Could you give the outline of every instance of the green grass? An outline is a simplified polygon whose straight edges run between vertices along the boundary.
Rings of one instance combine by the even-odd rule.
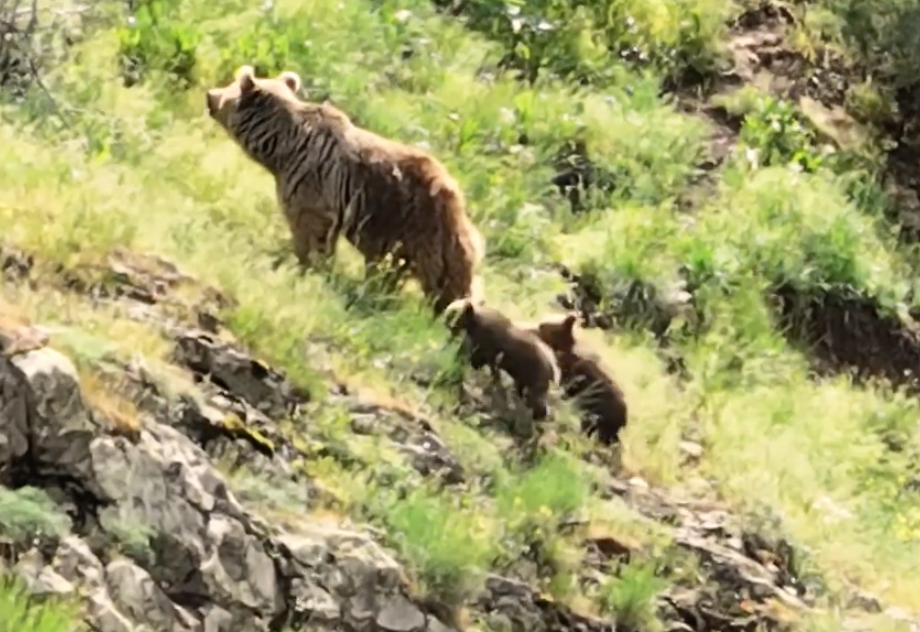
[[[0,612],[4,613],[0,621],[0,632],[72,632],[77,628],[74,623],[77,609],[70,603],[54,599],[37,599],[30,597],[24,586],[18,581],[6,576],[0,576]]]
[[[450,413],[451,393],[414,386],[410,373],[435,377],[452,366],[446,333],[411,291],[385,310],[353,297],[360,293],[360,259],[343,242],[333,275],[297,275],[291,264],[272,270],[274,255],[287,250],[288,233],[275,207],[273,183],[204,114],[204,89],[222,83],[241,63],[256,63],[262,72],[296,69],[312,98],[330,98],[361,124],[409,143],[424,143],[449,167],[466,191],[470,215],[487,236],[486,290],[491,301],[513,316],[532,319],[549,310],[562,284],[545,267],[557,261],[593,275],[605,289],[636,278],[664,286],[684,263],[702,284],[697,296],[708,323],[700,337],[677,339],[692,378],[682,391],[673,383],[644,331],[585,335],[612,364],[630,403],[631,422],[623,437],[626,470],[658,484],[680,487],[711,476],[723,498],[742,513],[776,515],[835,590],[855,583],[909,609],[920,610],[920,516],[916,494],[903,484],[916,468],[918,403],[883,387],[855,388],[846,380],[810,381],[806,357],[784,339],[764,296],[769,288],[788,282],[805,294],[828,288],[865,294],[893,312],[916,277],[911,253],[893,242],[870,180],[843,167],[846,157],[826,157],[789,107],[749,93],[734,107],[748,116],[734,157],[720,170],[713,192],[689,219],[674,209],[705,146],[707,122],[678,112],[659,95],[662,78],[688,68],[710,69],[720,54],[724,20],[739,7],[710,1],[596,3],[576,11],[559,3],[528,4],[527,12],[549,11],[565,27],[551,38],[530,32],[528,64],[542,68],[533,85],[494,71],[508,49],[513,15],[484,0],[471,3],[469,24],[439,14],[426,0],[279,0],[269,12],[234,0],[160,2],[160,21],[130,29],[114,14],[73,51],[72,61],[51,69],[45,81],[68,116],[68,126],[56,125],[43,94],[6,108],[0,132],[0,215],[4,241],[34,252],[44,261],[77,266],[119,248],[164,256],[238,300],[226,315],[229,328],[259,355],[322,398],[324,377],[305,349],[308,338],[332,343],[337,374],[409,405],[433,407],[436,428],[475,478],[461,495],[425,487],[401,464],[386,474],[417,490],[403,497],[362,480],[356,467],[327,458],[303,466],[341,500],[339,508],[384,526],[422,588],[455,598],[470,594],[487,570],[515,562],[521,545],[540,531],[551,572],[533,580],[568,600],[578,538],[554,535],[560,519],[579,514],[622,534],[649,535],[636,516],[594,498],[588,481],[609,475],[581,463],[575,456],[589,441],[574,435],[572,415],[562,416],[559,446],[529,470],[518,465],[506,435]],[[163,360],[167,349],[153,329],[137,335],[114,311],[94,311],[55,291],[37,290],[14,298],[23,313],[41,321],[69,326],[58,339],[73,353],[99,354],[105,337],[141,336],[143,352]],[[588,197],[588,212],[575,217],[550,184],[553,159],[563,145],[580,139],[614,189]],[[660,585],[643,566],[609,582],[592,606],[642,624]],[[342,444],[365,460],[388,460],[378,445],[351,436],[342,412],[325,412],[321,421],[284,420],[295,440]],[[650,61],[639,71],[598,52],[610,44],[646,47]],[[705,448],[699,464],[680,466],[679,442],[692,427]],[[118,52],[132,54],[143,81],[127,88],[121,82]],[[828,499],[848,516],[835,522],[821,507]],[[894,432],[903,450],[892,453],[884,440]]]
[[[616,617],[617,625],[627,630],[656,630],[661,628],[656,618],[656,598],[668,584],[655,574],[655,568],[650,565],[631,564],[622,570],[618,578],[609,580],[602,588],[602,608]]]

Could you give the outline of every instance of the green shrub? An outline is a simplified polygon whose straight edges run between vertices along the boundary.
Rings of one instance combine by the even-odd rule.
[[[658,576],[655,566],[651,564],[633,562],[620,569],[619,576],[615,578],[608,578],[602,589],[602,608],[615,616],[618,630],[629,632],[655,632],[663,627],[657,616],[657,600],[662,591],[667,587],[667,581]]]
[[[498,511],[505,525],[512,529],[526,529],[535,528],[540,531],[552,529],[561,520],[568,518],[582,506],[588,496],[588,489],[579,465],[570,458],[562,454],[552,453],[541,459],[537,465],[516,475],[502,473],[497,488],[496,499]]]
[[[142,81],[149,71],[157,70],[175,78],[180,86],[187,87],[194,83],[198,47],[200,36],[193,26],[182,22],[178,0],[141,0],[133,16],[128,17],[128,24],[119,29],[119,63],[125,85],[130,86]]]
[[[221,43],[221,52],[220,73],[223,78],[229,79],[239,66],[245,63],[253,66],[258,77],[274,76],[285,70],[292,69],[292,50],[288,25],[278,18],[272,4],[267,2],[263,7],[260,15],[254,20],[249,28],[233,39]]]
[[[26,546],[34,539],[44,536],[59,537],[64,535],[69,531],[71,524],[69,517],[61,511],[44,490],[28,486],[13,490],[0,487],[0,533],[19,545]]]
[[[718,58],[718,39],[730,8],[727,3],[704,0],[659,0],[640,2],[613,0],[585,1],[542,0],[531,2],[492,0],[468,0],[459,3],[471,27],[488,34],[502,45],[506,52],[505,63],[521,70],[524,77],[532,82],[546,72],[578,82],[600,84],[622,80],[623,74],[617,63],[624,60],[641,65],[652,65],[665,74],[676,74],[690,69],[701,73],[710,70]]]
[[[916,0],[825,0],[825,4],[842,20],[841,34],[845,43],[868,65],[868,74],[891,93],[896,90],[907,89],[909,94],[915,92],[920,82],[920,56],[916,44],[916,34],[920,25],[920,2]]]
[[[815,171],[823,164],[823,157],[816,151],[814,133],[799,120],[796,109],[790,102],[768,96],[760,100],[745,117],[740,136],[741,141],[758,152],[757,160],[761,166],[782,165],[794,162],[807,172]]]
[[[477,588],[496,551],[496,539],[492,533],[486,516],[469,507],[457,507],[450,498],[419,489],[398,500],[388,493],[389,499],[378,499],[378,505],[393,541],[415,570],[423,590],[451,604],[459,604]]]
[[[143,565],[151,563],[153,556],[151,545],[151,540],[156,534],[155,530],[130,516],[121,514],[116,511],[105,510],[100,516],[100,522],[107,533],[111,535],[119,549],[127,556]]]

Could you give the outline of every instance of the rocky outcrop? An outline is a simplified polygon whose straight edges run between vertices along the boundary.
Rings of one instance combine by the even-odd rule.
[[[170,369],[179,373],[180,389],[143,362],[95,359],[93,373],[103,386],[134,405],[137,414],[120,416],[94,404],[71,360],[49,346],[49,332],[0,314],[0,504],[8,491],[39,487],[70,520],[67,528],[47,528],[61,521],[47,521],[15,538],[4,532],[6,515],[0,510],[0,573],[10,571],[22,578],[33,593],[79,595],[85,604],[85,620],[98,632],[145,630],[219,632],[301,630],[446,631],[457,626],[455,614],[434,601],[415,596],[396,558],[377,542],[378,533],[319,518],[313,508],[329,498],[322,482],[308,477],[304,463],[327,456],[349,471],[379,473],[380,463],[365,462],[355,446],[368,439],[402,457],[415,480],[437,477],[448,494],[488,484],[471,462],[465,469],[439,434],[434,419],[346,387],[322,366],[322,348],[310,356],[328,379],[322,399],[295,386],[285,375],[249,354],[224,331],[211,306],[199,302],[180,304],[169,292],[190,279],[159,259],[140,264],[115,256],[103,283],[70,273],[56,280],[65,291],[89,292],[94,302],[117,301],[125,314],[159,328],[173,344]],[[790,622],[780,612],[802,613],[814,608],[823,589],[819,577],[800,577],[798,551],[782,538],[763,538],[717,502],[704,502],[613,474],[595,491],[600,500],[625,506],[657,524],[668,536],[671,550],[692,557],[694,572],[674,579],[650,606],[668,631],[789,630]],[[521,561],[487,577],[465,604],[470,618],[484,629],[544,632],[610,632],[627,629],[613,616],[589,616],[548,597],[521,577],[542,579],[537,542]],[[649,557],[640,547],[608,534],[585,538],[577,582],[590,595],[635,557]],[[0,254],[0,273],[12,283],[36,283],[33,258],[8,251]],[[325,437],[315,421],[327,406],[348,417],[346,437]],[[906,618],[855,590],[851,607]],[[248,503],[258,498],[256,480],[284,498],[278,502]],[[699,458],[702,446],[688,443],[682,447],[688,458]],[[182,294],[214,298],[218,293],[202,290]],[[583,456],[608,468],[608,462],[589,452]]]
[[[0,479],[8,488],[27,484],[44,488],[71,511],[73,534],[20,551],[8,562],[35,592],[78,593],[86,597],[88,621],[100,632],[131,631],[143,624],[166,631],[225,631],[297,629],[330,629],[398,631],[444,629],[410,595],[400,566],[367,535],[311,521],[307,515],[297,530],[281,534],[240,505],[204,451],[176,429],[145,414],[137,428],[122,428],[86,406],[72,361],[51,348],[40,348],[10,357],[0,355]],[[131,556],[119,551],[114,524],[133,525],[146,544]]]
[[[280,532],[243,507],[230,490],[226,479],[210,464],[209,454],[190,438],[203,423],[211,424],[213,442],[242,443],[239,457],[264,456],[267,473],[296,478],[287,465],[292,454],[282,454],[283,436],[271,427],[265,429],[270,451],[222,430],[222,414],[187,400],[173,407],[147,393],[147,406],[136,428],[125,428],[86,406],[74,367],[66,357],[46,346],[0,359],[0,482],[11,488],[26,484],[45,488],[70,514],[74,528],[65,537],[45,539],[8,557],[14,571],[37,593],[78,593],[86,597],[88,621],[101,632],[137,630],[143,624],[167,631],[322,629],[407,631],[448,629],[447,617],[437,618],[410,593],[399,565],[367,534],[311,520],[306,498],[294,530]],[[676,525],[675,545],[700,553],[713,580],[706,586],[675,586],[662,596],[660,610],[675,630],[732,629],[741,621],[785,629],[766,612],[738,610],[739,597],[755,605],[777,598],[792,608],[805,608],[797,582],[777,560],[762,562],[745,554],[747,544],[723,512],[677,502],[637,483],[612,486],[606,495],[619,497],[649,517]],[[579,615],[520,581],[491,574],[472,605],[482,620],[495,627],[550,632],[578,629],[595,632],[615,631],[614,622]],[[611,572],[610,559],[630,552],[617,542],[588,541],[584,579]],[[386,423],[377,411],[366,408],[363,421],[356,410],[356,424]]]

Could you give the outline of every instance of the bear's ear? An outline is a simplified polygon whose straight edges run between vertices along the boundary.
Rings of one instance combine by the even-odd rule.
[[[468,297],[454,300],[444,308],[444,315],[448,323],[453,325],[463,321],[473,311],[473,307]]]
[[[449,314],[462,312],[466,305],[466,299],[456,299],[450,303],[445,307],[444,312]]]
[[[240,87],[241,93],[245,94],[251,92],[255,87],[255,72],[253,67],[249,65],[245,65],[240,67],[236,74],[236,79]]]
[[[297,73],[292,71],[284,71],[279,75],[279,79],[285,83],[292,92],[296,93],[300,90],[302,83],[301,79]]]
[[[563,329],[568,335],[573,335],[574,328],[578,317],[574,314],[568,314],[565,318],[562,323]]]

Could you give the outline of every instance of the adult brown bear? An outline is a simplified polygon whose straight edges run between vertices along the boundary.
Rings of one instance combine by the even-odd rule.
[[[249,157],[275,176],[277,197],[292,234],[294,251],[302,267],[333,255],[339,235],[343,235],[364,256],[366,273],[380,268],[389,255],[400,264],[389,276],[394,286],[405,271],[415,276],[438,314],[452,301],[481,293],[481,281],[474,271],[484,256],[485,241],[466,214],[463,192],[441,163],[425,151],[383,137],[355,125],[345,113],[328,103],[309,103],[297,97],[302,82],[297,74],[288,70],[273,78],[257,78],[251,66],[242,66],[231,84],[207,91],[207,110]]]

